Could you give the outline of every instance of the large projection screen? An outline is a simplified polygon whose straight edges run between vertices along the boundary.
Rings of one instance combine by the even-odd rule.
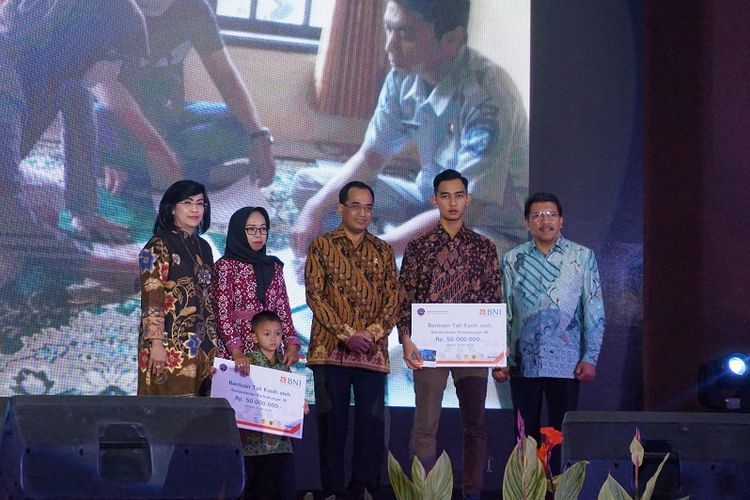
[[[115,190],[99,168],[96,172],[99,216],[127,227],[129,238],[125,244],[109,244],[76,235],[71,212],[66,208],[63,125],[58,117],[16,169],[5,169],[0,173],[17,181],[24,209],[7,215],[15,220],[0,237],[0,397],[20,394],[51,395],[127,395],[136,393],[138,323],[141,315],[136,256],[150,236],[160,193],[147,190],[128,194]],[[305,16],[305,1],[226,0],[215,2],[229,55],[258,107],[262,119],[275,136],[276,174],[270,187],[255,189],[241,158],[214,170],[208,182],[213,224],[204,236],[212,244],[215,260],[223,253],[229,215],[242,206],[263,205],[269,210],[273,226],[268,245],[269,252],[283,260],[295,327],[306,349],[311,319],[300,274],[302,263],[291,253],[288,236],[298,211],[290,196],[290,185],[297,170],[323,165],[329,169],[341,165],[361,144],[374,104],[363,97],[354,111],[335,112],[320,107],[319,89],[326,72],[326,55],[336,48],[332,44],[353,41],[335,30],[336,0],[311,0],[312,12]],[[530,116],[530,0],[472,0],[467,44],[504,69],[519,90],[525,115]],[[322,32],[320,41],[304,41],[305,50],[296,50],[285,44],[284,35],[255,34],[249,44],[235,21],[253,12],[261,19],[289,24],[306,23]],[[395,329],[390,338],[392,367],[388,382],[387,405],[414,406],[410,372],[404,367]],[[185,95],[188,100],[221,101],[221,96],[195,51],[191,51],[184,62]],[[385,168],[387,174],[413,180],[420,167],[413,145],[409,146]],[[377,76],[370,86],[377,92],[389,68],[380,37],[374,63]],[[487,407],[495,408],[509,405],[509,394],[498,394],[495,384],[489,383]],[[59,238],[71,243],[77,255],[55,250]],[[446,393],[444,406],[458,406],[452,386]],[[376,210],[389,204],[388,198],[376,198]],[[301,362],[294,369],[308,373],[312,389],[310,371]],[[382,31],[382,15],[370,29]],[[375,232],[388,230],[386,222],[373,228]],[[383,4],[378,0],[362,0],[361,4]]]

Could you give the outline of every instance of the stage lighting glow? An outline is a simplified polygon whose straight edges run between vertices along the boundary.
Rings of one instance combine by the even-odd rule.
[[[742,353],[734,353],[713,360],[703,364],[699,368],[699,401],[706,407],[723,410],[749,412],[750,410],[750,356]]]
[[[727,364],[729,371],[733,374],[737,376],[744,376],[748,371],[748,366],[747,361],[743,356],[733,355],[728,359]]]

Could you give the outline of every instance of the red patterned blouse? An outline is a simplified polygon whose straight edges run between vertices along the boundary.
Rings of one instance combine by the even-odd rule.
[[[285,347],[289,345],[300,345],[292,320],[292,316],[281,264],[276,263],[274,275],[266,291],[264,306],[257,297],[257,284],[253,266],[236,260],[222,259],[215,264],[215,276],[213,294],[216,320],[220,339],[219,354],[230,359],[232,349],[242,346],[246,354],[253,350],[254,344],[251,339],[251,320],[254,315],[263,310],[274,311],[282,320],[282,339]]]

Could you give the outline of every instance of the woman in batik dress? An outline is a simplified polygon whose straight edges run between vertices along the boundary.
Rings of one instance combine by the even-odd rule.
[[[204,185],[187,180],[177,182],[168,188],[161,200],[153,235],[139,255],[142,319],[139,330],[138,367],[138,395],[195,396],[207,395],[211,364],[216,353],[216,331],[211,302],[213,259],[210,246],[200,235],[208,229],[210,222],[210,206]]]

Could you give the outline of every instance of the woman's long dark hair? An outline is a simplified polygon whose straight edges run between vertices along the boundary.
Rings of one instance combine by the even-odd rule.
[[[182,180],[171,185],[165,192],[161,199],[157,216],[154,226],[154,234],[167,230],[173,230],[175,227],[173,211],[176,204],[198,194],[202,194],[206,205],[201,223],[197,229],[199,234],[205,233],[208,229],[210,225],[210,205],[205,186],[197,182],[190,180]]]

